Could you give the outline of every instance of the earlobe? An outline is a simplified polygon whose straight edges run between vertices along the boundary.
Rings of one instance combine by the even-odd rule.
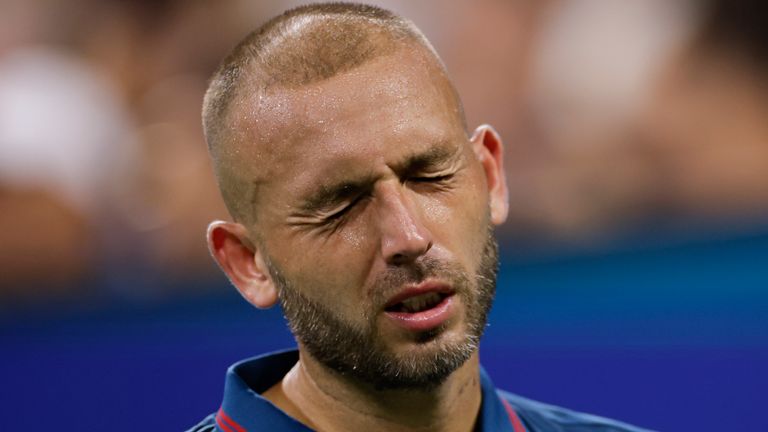
[[[504,167],[503,146],[501,138],[495,130],[489,125],[481,125],[475,131],[472,136],[471,141],[472,146],[475,153],[484,170],[488,187],[491,222],[495,225],[499,225],[506,220],[509,208],[507,182]]]
[[[269,308],[277,302],[278,297],[277,290],[270,276],[261,251],[249,240],[247,230],[240,224],[234,222],[214,221],[208,226],[207,237],[208,247],[215,261],[244,298],[258,308]]]

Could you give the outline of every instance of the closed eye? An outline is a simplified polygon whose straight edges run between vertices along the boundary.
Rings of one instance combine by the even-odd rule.
[[[335,221],[341,218],[346,214],[350,211],[349,210],[353,207],[354,203],[350,203],[349,205],[346,205],[340,209],[328,215],[324,218],[327,222],[331,221]]]
[[[428,176],[412,177],[407,180],[414,183],[438,183],[446,181],[451,179],[455,175],[452,173],[448,173],[450,174],[446,174],[434,176]]]
[[[342,221],[344,217],[348,215],[353,208],[362,200],[365,198],[365,195],[360,195],[354,199],[350,202],[346,204],[334,211],[330,213],[324,217],[324,221],[328,223],[337,222]]]
[[[449,192],[455,187],[455,175],[454,171],[446,174],[422,176],[415,176],[407,178],[403,185],[414,191],[421,194],[429,194]]]

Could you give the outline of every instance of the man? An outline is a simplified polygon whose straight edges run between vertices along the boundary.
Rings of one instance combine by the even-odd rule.
[[[432,46],[410,22],[377,7],[346,4],[317,4],[290,10],[267,23],[237,46],[214,75],[204,101],[204,126],[221,191],[234,221],[211,223],[207,235],[212,255],[244,298],[260,309],[280,303],[298,343],[298,351],[268,355],[238,363],[229,370],[221,409],[192,430],[199,431],[475,431],[638,430],[626,425],[541,404],[496,390],[480,368],[477,349],[494,293],[498,251],[491,229],[505,220],[508,208],[501,140],[490,126],[479,126],[469,138],[459,98]]]

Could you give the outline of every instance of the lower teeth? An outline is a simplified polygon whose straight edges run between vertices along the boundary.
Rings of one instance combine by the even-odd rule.
[[[431,302],[427,304],[422,307],[414,308],[409,307],[403,304],[400,305],[399,310],[401,312],[412,313],[416,313],[430,309],[437,305],[442,299],[438,299],[437,301]]]

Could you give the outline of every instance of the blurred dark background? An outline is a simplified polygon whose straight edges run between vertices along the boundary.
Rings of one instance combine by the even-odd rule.
[[[449,2],[373,1],[415,20],[440,52],[462,96],[470,125],[492,123],[505,138],[512,213],[509,222],[498,231],[503,257],[497,300],[482,350],[482,360],[499,387],[533,398],[668,431],[768,431],[764,392],[768,385],[768,21],[766,6],[758,1],[461,0]],[[241,300],[209,258],[203,239],[208,221],[227,217],[213,181],[200,126],[200,106],[207,79],[223,56],[248,30],[299,1],[0,0],[0,369],[2,430],[184,430],[219,406],[225,368],[238,359],[293,345],[279,310],[257,311]]]

